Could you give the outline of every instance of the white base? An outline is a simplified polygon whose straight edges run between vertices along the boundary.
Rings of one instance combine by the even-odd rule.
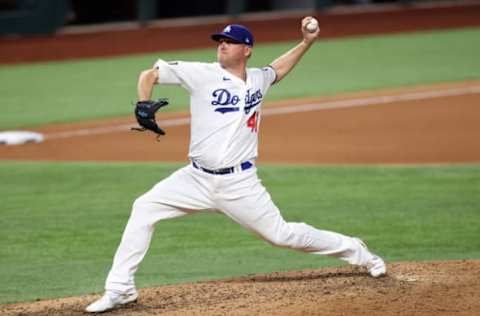
[[[40,133],[25,131],[5,131],[0,133],[0,144],[9,145],[19,145],[32,142],[39,143],[44,140],[44,136]]]

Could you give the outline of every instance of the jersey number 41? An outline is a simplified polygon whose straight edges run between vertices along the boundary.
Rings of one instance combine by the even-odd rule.
[[[258,132],[258,114],[256,110],[249,118],[247,122],[247,127],[251,129],[252,132]]]

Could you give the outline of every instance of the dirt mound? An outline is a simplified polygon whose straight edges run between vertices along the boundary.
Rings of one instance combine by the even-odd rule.
[[[224,280],[165,286],[141,290],[139,301],[111,312],[111,315],[297,315],[477,315],[480,308],[480,260],[461,260],[463,261],[407,262],[389,264],[389,272],[386,277],[374,279],[358,269],[350,266],[259,275]],[[85,315],[83,310],[88,303],[100,296],[98,295],[85,296],[7,305],[0,306],[0,315]]]

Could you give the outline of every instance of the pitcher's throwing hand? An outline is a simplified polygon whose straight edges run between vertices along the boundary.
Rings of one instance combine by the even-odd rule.
[[[353,264],[365,267],[372,276],[377,277],[386,273],[386,266],[381,258],[371,253],[361,240],[337,233],[318,229],[304,223],[286,222],[257,176],[256,161],[262,102],[271,86],[284,78],[298,62],[318,37],[319,29],[312,33],[305,28],[312,17],[303,18],[300,29],[304,37],[300,43],[265,67],[257,68],[247,68],[247,63],[252,53],[255,41],[251,32],[245,26],[234,24],[226,26],[222,31],[211,36],[217,43],[217,63],[210,63],[157,60],[153,68],[141,72],[138,82],[138,101],[151,100],[152,90],[155,84],[169,84],[180,85],[190,93],[191,125],[189,156],[191,163],[161,181],[134,202],[131,214],[106,281],[106,292],[103,297],[87,307],[87,312],[102,312],[134,301],[138,297],[134,281],[135,272],[147,252],[155,225],[159,221],[204,211],[217,210],[273,245],[319,255],[329,255]]]

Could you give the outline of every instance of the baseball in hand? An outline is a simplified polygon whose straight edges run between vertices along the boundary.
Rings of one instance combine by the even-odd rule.
[[[318,27],[318,21],[314,18],[312,18],[307,24],[306,26],[306,30],[311,33],[313,33],[317,31]]]

